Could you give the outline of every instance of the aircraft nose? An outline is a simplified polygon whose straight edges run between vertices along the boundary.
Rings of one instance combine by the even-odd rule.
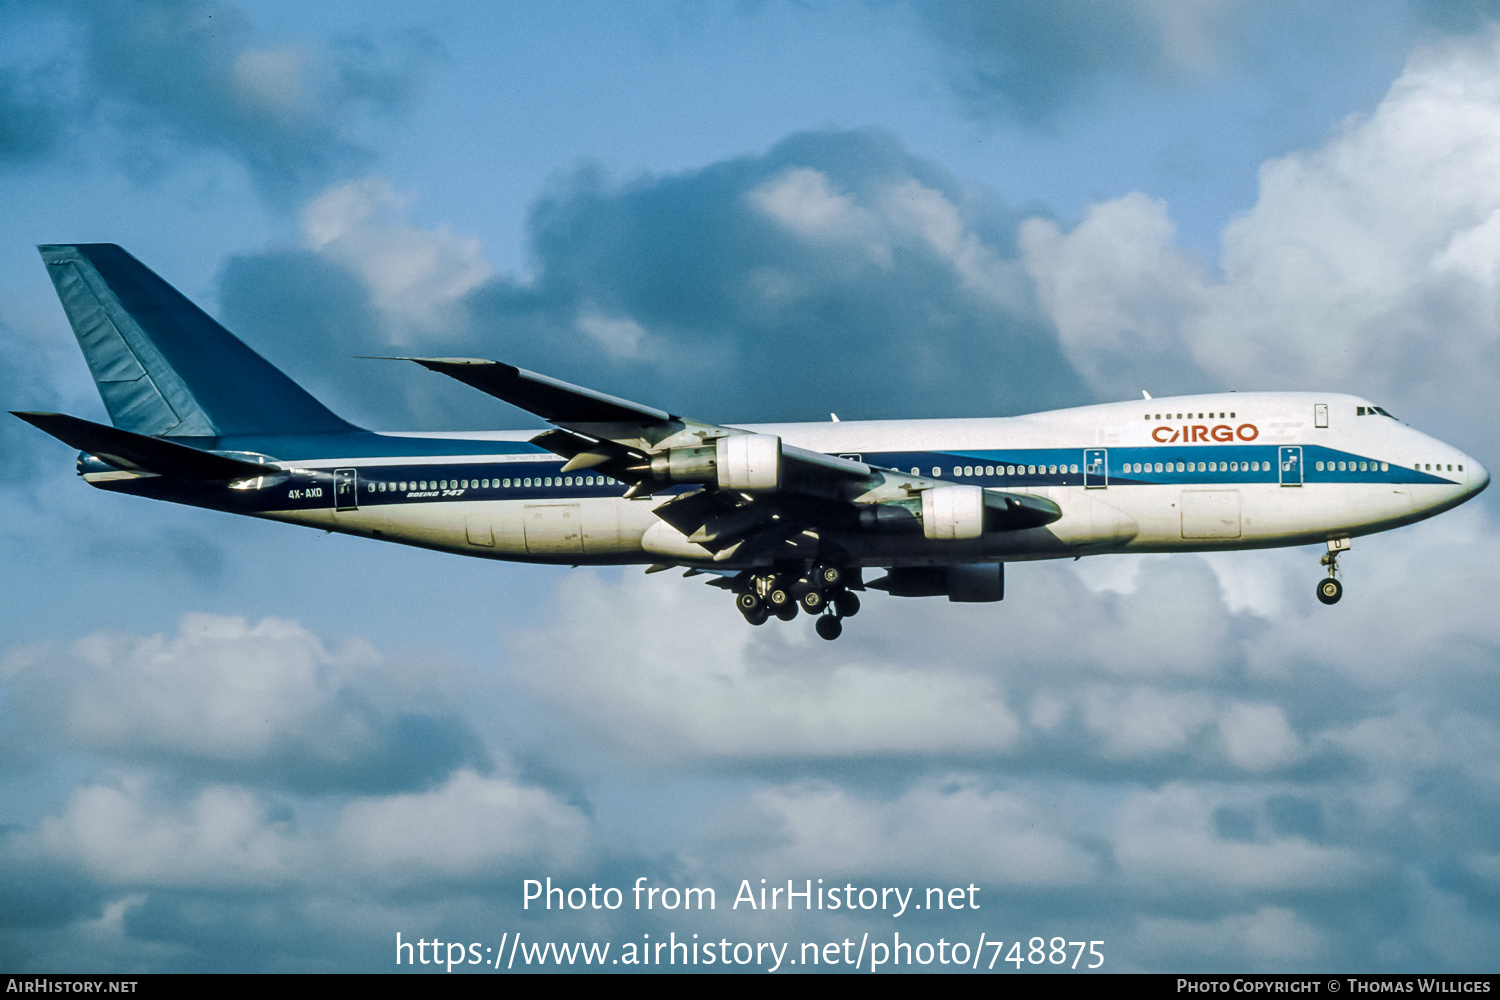
[[[1484,466],[1471,458],[1466,463],[1470,470],[1468,481],[1470,495],[1476,495],[1484,490],[1489,484],[1491,480],[1490,474]]]

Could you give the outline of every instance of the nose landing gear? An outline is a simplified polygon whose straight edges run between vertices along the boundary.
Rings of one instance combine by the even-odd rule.
[[[1337,559],[1339,555],[1350,550],[1351,542],[1348,537],[1327,540],[1328,552],[1320,558],[1320,564],[1328,568],[1328,576],[1319,582],[1316,592],[1318,600],[1325,605],[1333,605],[1341,599],[1343,588],[1341,582],[1337,579],[1338,573]]]

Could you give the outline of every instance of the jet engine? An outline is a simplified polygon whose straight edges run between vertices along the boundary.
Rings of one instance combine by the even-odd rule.
[[[747,492],[770,491],[780,488],[782,460],[781,439],[774,435],[747,434],[726,436],[716,440],[714,444],[697,447],[674,448],[652,457],[649,470],[655,480],[670,482],[716,482],[720,488]]]

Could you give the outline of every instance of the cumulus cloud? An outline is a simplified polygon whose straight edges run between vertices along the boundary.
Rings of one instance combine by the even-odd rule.
[[[1079,402],[1086,392],[1037,311],[1028,277],[1016,258],[1014,213],[906,150],[886,132],[861,131],[796,134],[765,153],[682,173],[616,182],[591,165],[561,174],[533,206],[528,224],[533,263],[527,276],[490,276],[474,241],[448,231],[418,229],[401,216],[402,200],[378,179],[336,186],[310,202],[303,214],[307,248],[232,259],[220,279],[227,322],[256,343],[283,344],[292,357],[317,355],[319,369],[384,345],[435,354],[493,357],[674,410],[721,421],[770,419],[1011,413]],[[344,378],[408,419],[522,420],[464,388],[363,361]]]
[[[456,303],[490,276],[490,269],[481,256],[478,239],[454,236],[445,226],[430,232],[408,224],[400,216],[411,196],[399,196],[386,182],[372,178],[338,185],[315,197],[302,211],[302,229],[310,249],[354,272],[369,292],[375,309],[388,320],[386,343],[398,344],[415,331],[433,335],[446,322],[455,322]]]
[[[1215,971],[1230,967],[1258,971],[1286,971],[1293,968],[1325,968],[1333,946],[1329,932],[1307,921],[1292,908],[1265,905],[1251,912],[1229,914],[1215,919],[1146,918],[1139,921],[1132,942],[1137,950],[1151,955],[1167,966],[1185,971]]]
[[[34,834],[15,836],[7,846],[12,860],[45,861],[81,869],[93,878],[110,885],[211,888],[273,887],[303,872],[307,847],[299,843],[289,824],[273,819],[265,803],[246,789],[211,785],[179,803],[139,776],[131,776],[116,784],[91,784],[75,789],[61,815],[45,817]]]
[[[296,623],[269,619],[253,624],[239,619],[197,614],[184,617],[177,635],[143,637],[99,632],[64,648],[44,646],[12,651],[5,661],[6,687],[28,723],[73,747],[137,761],[168,761],[201,774],[278,780],[296,787],[400,788],[428,783],[458,764],[481,755],[475,735],[439,697],[421,696],[413,681],[364,643],[351,643],[333,650]]]
[[[1366,883],[1385,861],[1350,847],[1320,845],[1301,837],[1278,836],[1225,838],[1213,819],[1223,797],[1210,790],[1174,783],[1154,792],[1141,792],[1131,796],[1116,814],[1113,853],[1123,879],[1150,893],[1200,895],[1208,891],[1312,891],[1349,888]]]
[[[425,792],[366,798],[347,804],[339,818],[337,838],[354,867],[364,869],[382,879],[399,883],[426,883],[436,880],[490,881],[524,867],[555,873],[575,869],[588,859],[594,846],[591,824],[578,808],[564,803],[546,791],[497,777],[486,777],[469,770],[459,770],[441,786]]]
[[[520,870],[567,871],[590,859],[596,845],[589,818],[543,789],[463,769],[429,792],[358,797],[333,812],[303,809],[247,786],[208,784],[185,795],[141,772],[79,786],[58,813],[43,817],[33,830],[12,831],[0,841],[0,864],[76,872],[113,889],[178,890],[318,889],[428,885],[435,881],[491,884]]]
[[[577,574],[562,585],[562,619],[517,640],[513,659],[517,678],[647,760],[711,757],[776,760],[880,754],[963,753],[1007,748],[1017,739],[1021,725],[991,677],[947,667],[938,656],[915,663],[879,654],[866,643],[830,646],[800,632],[791,638],[772,628],[751,630],[731,608],[725,592],[675,580],[632,580],[624,585],[607,585],[591,574]],[[618,652],[607,658],[597,656],[601,640]]]
[[[263,42],[238,6],[213,0],[154,0],[148,4],[104,2],[9,10],[7,20],[33,38],[58,40],[57,51],[31,55],[30,64],[0,78],[0,156],[33,159],[88,131],[95,139],[114,129],[120,159],[137,171],[159,172],[185,149],[221,152],[244,166],[261,189],[279,200],[368,154],[358,134],[370,116],[402,111],[418,96],[427,70],[443,55],[439,44],[424,32],[410,31],[385,39],[351,36],[320,45],[293,41]]]
[[[1020,232],[1023,257],[1071,360],[1101,393],[1115,395],[1143,387],[1157,370],[1174,389],[1193,377],[1227,388],[1323,388],[1381,397],[1404,416],[1491,413],[1497,356],[1495,292],[1500,276],[1499,208],[1500,73],[1495,70],[1500,28],[1469,38],[1448,40],[1419,50],[1373,113],[1349,119],[1321,146],[1264,163],[1256,204],[1223,232],[1219,275],[1208,274],[1176,245],[1165,205],[1138,194],[1093,206],[1082,223],[1066,234],[1048,220],[1027,221]],[[1458,422],[1449,416],[1439,432]]]
[[[1198,391],[1206,377],[1184,344],[1183,331],[1206,307],[1202,276],[1198,268],[1174,244],[1175,233],[1164,203],[1137,193],[1091,207],[1082,222],[1065,236],[1054,221],[1028,218],[1018,232],[1028,274],[1036,283],[1039,299],[1055,323],[1064,350],[1077,369],[1099,390],[1123,395],[1131,387],[1162,395],[1175,391]]]
[[[755,793],[743,812],[734,814],[735,825],[760,830],[764,845],[738,861],[769,872],[832,871],[858,876],[888,876],[891,872],[962,882],[979,880],[986,886],[1011,888],[1074,887],[1099,877],[1101,860],[1059,821],[1078,818],[1066,809],[1048,816],[1029,795],[989,788],[971,778],[942,779],[926,778],[896,796],[881,798],[818,782],[776,787]]]

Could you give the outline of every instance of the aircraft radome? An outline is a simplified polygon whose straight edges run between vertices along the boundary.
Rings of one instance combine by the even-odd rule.
[[[1120,552],[1189,552],[1327,543],[1316,597],[1330,605],[1342,596],[1337,561],[1353,537],[1406,525],[1456,506],[1485,489],[1490,476],[1473,457],[1404,425],[1368,400],[1334,393],[1244,392],[1126,401],[1007,418],[861,421],[735,426],[704,423],[492,361],[460,358],[405,358],[525,409],[553,424],[553,430],[421,435],[370,432],[340,419],[120,247],[96,244],[42,246],[41,253],[114,426],[54,413],[16,414],[79,450],[78,472],[103,489],[486,558],[572,565],[646,564],[649,572],[681,567],[730,592],[749,623],[814,614],[819,635],[835,639],[867,586],[898,596],[944,596],[953,601],[998,601],[1004,596],[1004,563]]]

